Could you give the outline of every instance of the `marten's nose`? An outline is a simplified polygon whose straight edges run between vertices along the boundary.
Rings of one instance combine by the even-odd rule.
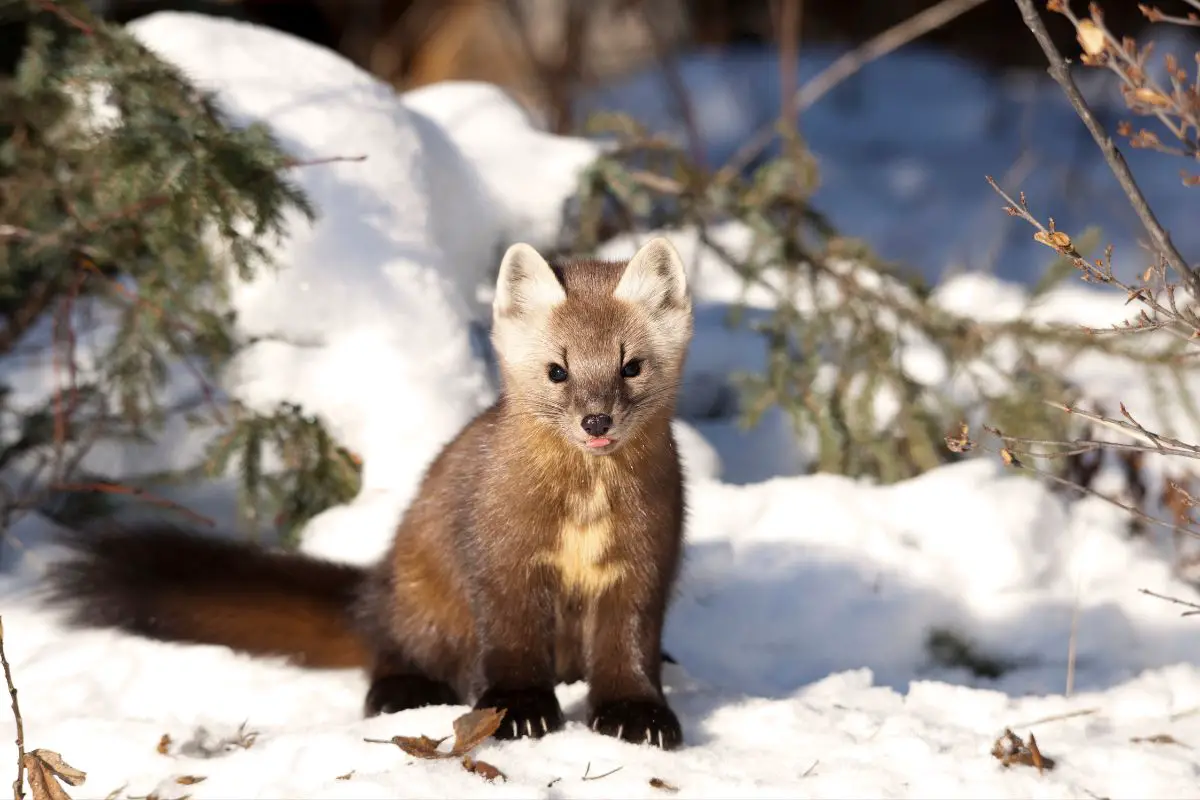
[[[586,415],[582,418],[581,425],[585,432],[591,436],[596,437],[602,436],[612,427],[612,419],[608,414],[590,414]]]

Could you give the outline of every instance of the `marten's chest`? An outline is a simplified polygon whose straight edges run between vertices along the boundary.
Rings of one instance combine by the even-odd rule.
[[[558,505],[558,513],[545,519],[539,548],[533,556],[536,562],[552,568],[564,593],[584,599],[598,596],[621,581],[628,566],[617,544],[619,521],[623,511],[622,499],[608,481],[598,479],[582,483],[579,487],[563,492]]]

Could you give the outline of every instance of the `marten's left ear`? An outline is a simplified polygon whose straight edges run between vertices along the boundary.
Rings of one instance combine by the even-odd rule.
[[[652,314],[673,309],[691,311],[686,277],[682,260],[674,246],[666,238],[656,237],[647,243],[630,259],[614,292],[616,298],[641,305]]]
[[[565,291],[549,264],[531,245],[519,242],[510,246],[501,261],[493,304],[493,313],[495,321],[510,320],[538,321],[566,299]]]

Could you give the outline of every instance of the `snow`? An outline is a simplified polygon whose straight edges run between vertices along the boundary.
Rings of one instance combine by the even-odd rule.
[[[508,782],[488,783],[453,759],[422,762],[368,738],[447,734],[463,708],[425,708],[365,721],[359,717],[366,680],[354,672],[308,672],[210,647],[166,645],[104,631],[68,632],[27,593],[52,551],[44,542],[50,522],[28,514],[4,541],[0,593],[6,648],[21,698],[27,746],[53,749],[89,775],[74,797],[279,797],[661,797],[653,778],[678,787],[678,797],[1188,797],[1200,768],[1200,645],[1193,621],[1138,588],[1189,598],[1194,592],[1174,577],[1163,538],[1129,539],[1126,515],[1094,499],[1073,501],[988,459],[969,460],[890,487],[805,471],[806,451],[778,412],[744,431],[728,415],[729,375],[764,364],[760,340],[723,324],[726,310],[741,297],[741,284],[686,231],[667,231],[684,256],[697,306],[697,328],[676,423],[685,462],[690,512],[685,570],[668,623],[665,646],[682,663],[667,670],[668,695],[684,726],[687,747],[670,754],[592,734],[582,723],[584,686],[559,687],[568,727],[540,741],[485,742],[472,755],[503,770]],[[561,209],[600,144],[544,134],[500,91],[477,84],[436,85],[399,98],[337,56],[284,35],[227,20],[160,12],[130,26],[138,37],[215,91],[236,120],[264,119],[300,159],[366,156],[296,169],[322,214],[311,227],[297,218],[276,251],[284,270],[238,287],[235,299],[246,333],[271,334],[222,379],[223,389],[256,406],[294,399],[322,416],[364,460],[367,481],[360,496],[315,518],[304,531],[304,550],[362,564],[378,556],[429,458],[495,391],[486,349],[479,346],[498,252],[517,239],[552,248]],[[811,111],[805,127],[820,156],[835,221],[859,226],[886,247],[909,248],[923,266],[950,260],[956,242],[1007,238],[1017,225],[988,200],[985,235],[954,217],[974,202],[962,176],[1004,169],[984,146],[1009,147],[984,100],[1004,104],[1023,90],[917,49],[865,70],[857,106],[837,92]],[[714,141],[734,142],[754,119],[756,98],[773,90],[737,88],[756,73],[698,58],[685,65],[690,81],[708,81],[700,120]],[[1149,423],[1171,423],[1183,437],[1200,432],[1168,407],[1156,410],[1154,388],[1126,363],[1099,357],[1072,362],[1070,374],[1098,400],[1123,401]],[[945,308],[1001,320],[1023,312],[1028,289],[994,276],[964,272],[941,281],[934,296]],[[1045,296],[1032,313],[1036,319],[1102,324],[1123,318],[1125,298],[1070,284]],[[1008,671],[990,679],[931,657],[929,636],[949,630]],[[1004,768],[989,752],[1006,726],[1022,737],[1032,732],[1056,769]],[[1049,252],[1016,248],[997,257],[1001,276],[1035,277]],[[1037,142],[1062,148],[1072,135],[1050,136],[1063,112],[1038,90]],[[949,378],[917,342],[906,355],[906,369],[932,384]],[[1150,186],[1164,192],[1177,174],[1172,162],[1130,158]],[[162,444],[158,462],[181,458],[203,443],[177,433]],[[1075,165],[1097,181],[1081,198],[1107,193],[1098,162],[1080,146]],[[48,373],[26,363],[17,389],[44,392]],[[745,230],[726,224],[713,235],[734,251],[748,242]],[[611,95],[647,110],[650,82]],[[108,448],[105,467],[132,470],[144,459]],[[1074,692],[1064,692],[1071,632],[1076,629]],[[1049,190],[1034,168],[1020,181],[1034,198]],[[640,242],[617,239],[602,254],[627,257]],[[249,748],[227,743],[243,723],[257,735]],[[827,55],[805,50],[801,72],[810,75]],[[770,308],[768,296],[750,293],[751,314]],[[1082,220],[1106,213],[1098,201],[1077,212]],[[2,720],[0,739],[12,740],[12,723]]]

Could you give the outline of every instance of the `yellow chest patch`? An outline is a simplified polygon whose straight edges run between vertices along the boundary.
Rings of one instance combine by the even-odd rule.
[[[602,481],[597,481],[591,492],[582,492],[568,497],[567,514],[560,529],[556,547],[539,554],[537,560],[556,569],[565,588],[587,596],[598,595],[619,581],[624,573],[624,564],[607,559],[614,532],[614,517],[609,496]]]

